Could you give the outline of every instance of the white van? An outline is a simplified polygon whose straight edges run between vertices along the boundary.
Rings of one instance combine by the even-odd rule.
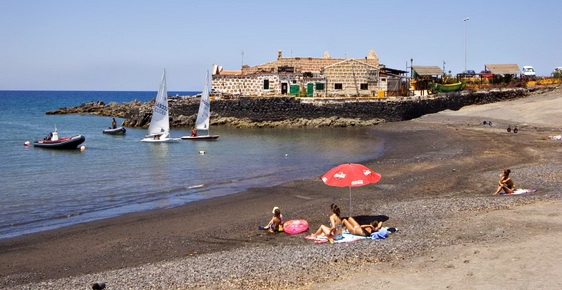
[[[534,68],[531,66],[523,66],[522,75],[527,76],[535,76],[536,74]]]

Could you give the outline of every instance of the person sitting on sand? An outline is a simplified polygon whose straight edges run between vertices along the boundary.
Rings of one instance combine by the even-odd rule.
[[[500,175],[500,179],[499,179],[497,191],[493,194],[495,195],[499,194],[502,190],[507,194],[512,194],[515,190],[515,186],[512,180],[509,176],[509,175],[511,171],[510,169],[504,169],[503,173]]]
[[[267,225],[263,227],[259,227],[260,230],[267,230],[272,233],[280,231],[283,221],[283,217],[282,215],[279,207],[275,206],[272,211],[273,215],[272,219],[270,221]]]
[[[343,226],[342,221],[340,215],[340,209],[336,204],[331,204],[331,211],[330,220],[331,228],[325,225],[321,225],[317,231],[313,234],[311,236],[315,238],[323,234],[330,239],[339,240],[343,239]]]
[[[376,220],[367,225],[361,225],[352,217],[348,217],[350,218],[344,219],[342,220],[343,224],[347,229],[350,234],[365,236],[369,237],[373,233],[378,231],[382,228],[383,224],[382,220],[381,222]]]

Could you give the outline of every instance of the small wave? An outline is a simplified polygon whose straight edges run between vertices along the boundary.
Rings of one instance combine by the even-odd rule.
[[[220,182],[216,183],[216,185],[220,185],[229,184],[233,183],[246,181],[263,178],[273,176],[277,173],[269,173],[267,174],[266,174],[251,176],[243,178],[239,178],[235,179],[227,180]]]

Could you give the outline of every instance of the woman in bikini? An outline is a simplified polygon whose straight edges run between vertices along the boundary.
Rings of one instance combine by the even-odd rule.
[[[510,169],[504,169],[503,173],[500,175],[500,179],[498,183],[498,187],[495,193],[493,194],[495,195],[499,194],[502,190],[507,194],[510,194],[514,192],[515,188],[513,181],[509,176],[509,175],[511,171]]]
[[[367,225],[361,225],[352,217],[348,217],[350,218],[344,219],[342,220],[343,224],[347,229],[349,233],[356,235],[366,236],[368,237],[373,233],[381,229],[383,224],[383,222],[379,221],[374,221]]]
[[[340,208],[336,205],[332,203],[331,208],[330,222],[331,228],[325,225],[321,225],[319,229],[311,236],[316,237],[323,234],[327,237],[335,240],[339,240],[343,239],[343,226],[342,221],[340,215]]]

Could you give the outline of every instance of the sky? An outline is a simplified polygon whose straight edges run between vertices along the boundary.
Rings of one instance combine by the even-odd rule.
[[[98,90],[121,91],[157,91],[162,71],[166,68],[168,91],[202,91],[206,71],[216,64],[223,66],[225,70],[240,70],[242,64],[253,66],[276,60],[278,50],[283,50],[283,57],[322,57],[326,51],[334,58],[363,58],[373,49],[386,67],[405,70],[413,58],[413,65],[434,65],[456,74],[466,69],[481,71],[485,64],[502,64],[533,65],[539,76],[548,76],[554,68],[562,66],[562,1],[554,0],[522,1],[508,0],[435,1],[405,0],[401,1],[353,0],[220,1],[162,0],[50,0],[0,0],[0,90]]]

